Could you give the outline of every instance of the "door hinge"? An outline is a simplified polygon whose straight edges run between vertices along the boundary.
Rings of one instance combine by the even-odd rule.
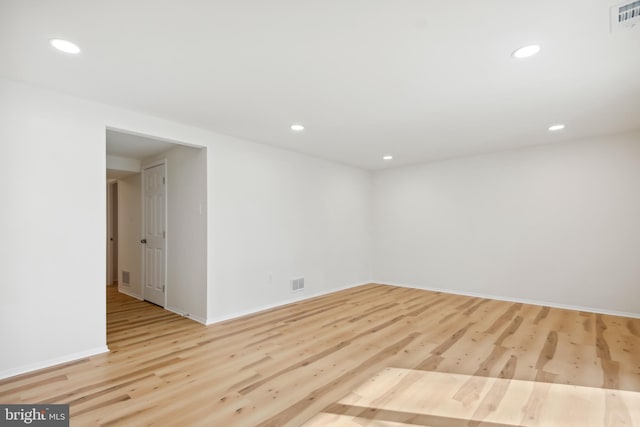
[[[165,285],[163,285],[162,293],[163,292],[164,294],[165,290]]]
[[[164,185],[166,183],[166,179],[164,176],[162,181]]]
[[[166,238],[166,231],[163,231],[163,238]]]

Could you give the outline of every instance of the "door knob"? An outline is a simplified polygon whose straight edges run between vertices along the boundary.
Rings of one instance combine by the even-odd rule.
[[[146,244],[147,242],[147,240],[146,239],[142,239],[140,242],[143,244]]]

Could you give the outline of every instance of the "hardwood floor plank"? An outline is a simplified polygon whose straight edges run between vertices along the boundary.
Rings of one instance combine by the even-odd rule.
[[[333,426],[342,421],[346,425],[377,425],[378,421],[395,422],[399,425],[423,425],[478,426],[493,425],[545,427],[550,426],[576,426],[587,427],[637,425],[640,420],[640,393],[530,381],[512,380],[517,362],[512,356],[502,369],[503,378],[484,378],[479,399],[469,402],[454,399],[455,391],[468,382],[470,376],[464,375],[391,368],[383,369],[337,402],[329,406],[321,413],[311,418],[305,426],[322,425],[323,420]],[[543,400],[532,401],[532,397],[544,396]],[[341,415],[337,419],[332,415]]]
[[[361,286],[207,326],[122,294],[112,287],[107,288],[107,337],[111,352],[0,381],[0,399],[4,403],[70,403],[72,426],[128,426],[135,425],[184,426],[300,426],[309,420],[309,425],[444,426],[477,425],[550,425],[551,420],[590,422],[585,416],[596,417],[601,425],[629,425],[640,417],[640,320],[383,285]],[[376,382],[388,390],[369,397],[358,393]],[[578,408],[587,397],[594,402],[581,413],[562,410],[562,403]],[[440,413],[437,406],[457,408],[453,413]],[[573,386],[589,386],[585,389],[565,388]]]

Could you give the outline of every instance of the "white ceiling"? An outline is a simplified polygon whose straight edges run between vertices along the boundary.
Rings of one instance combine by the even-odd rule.
[[[106,130],[106,154],[108,155],[133,159],[139,160],[143,160],[168,150],[176,146],[176,144],[168,142],[127,133],[120,132],[109,129]]]
[[[88,0],[1,0],[0,5],[0,76],[10,78],[205,128],[370,169],[624,131],[640,128],[640,28],[609,34],[609,7],[618,1],[602,0],[456,0],[230,0],[226,1]],[[78,43],[83,53],[74,57],[54,51],[46,41],[54,36]],[[526,61],[510,58],[511,51],[530,43],[542,44],[541,54]],[[546,127],[557,122],[567,123],[566,130],[551,134]],[[306,131],[294,134],[288,127],[295,122],[305,124]],[[392,163],[381,161],[386,153],[394,156]]]

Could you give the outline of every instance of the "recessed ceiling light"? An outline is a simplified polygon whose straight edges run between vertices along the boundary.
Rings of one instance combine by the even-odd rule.
[[[394,158],[390,155],[387,155],[383,157],[383,160],[391,160]]]
[[[294,131],[301,131],[305,129],[303,125],[299,124],[294,124],[289,128]]]
[[[80,48],[75,44],[66,40],[60,39],[50,39],[49,41],[52,46],[57,49],[63,52],[72,54],[76,54],[80,53]]]
[[[538,53],[541,49],[540,45],[534,44],[535,45],[530,45],[522,47],[514,51],[512,54],[513,57],[518,59],[522,59],[530,57]]]
[[[557,131],[561,130],[565,128],[565,125],[563,124],[555,124],[557,125],[553,125],[548,128],[549,131]]]

